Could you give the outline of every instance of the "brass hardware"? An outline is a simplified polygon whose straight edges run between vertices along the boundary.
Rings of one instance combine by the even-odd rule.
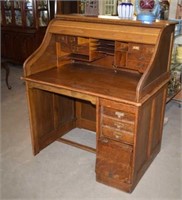
[[[118,123],[114,123],[115,126],[119,129],[124,127],[124,124]]]
[[[139,50],[140,50],[140,47],[138,46],[133,46],[132,49]]]
[[[120,138],[120,135],[115,135],[115,138],[118,139]]]
[[[101,142],[104,143],[108,143],[110,141],[106,138],[102,138]]]
[[[124,117],[125,114],[122,112],[116,111],[115,114],[118,118]]]

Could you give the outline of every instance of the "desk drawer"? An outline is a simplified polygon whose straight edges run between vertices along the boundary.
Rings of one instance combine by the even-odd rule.
[[[132,144],[133,144],[134,140],[134,138],[133,133],[122,130],[117,130],[106,126],[102,126],[102,131],[101,131],[103,136],[105,136],[105,137],[120,141],[125,143]]]
[[[135,116],[133,113],[126,112],[122,110],[117,110],[113,108],[107,107],[104,106],[103,109],[103,114],[114,118],[116,119],[130,121],[134,122]]]
[[[105,177],[111,180],[114,180],[120,182],[131,183],[131,168],[130,166],[116,163],[110,162],[104,159],[96,159],[96,173],[101,177]]]
[[[102,121],[102,125],[104,126],[108,126],[112,128],[114,128],[118,130],[125,130],[125,131],[133,133],[134,131],[134,123],[133,121],[119,120],[111,118],[103,116]]]
[[[125,144],[115,141],[109,139],[105,137],[100,137],[100,139],[98,141],[98,148],[97,157],[101,159],[106,159],[106,160],[114,162],[119,163],[126,165],[130,165],[133,153],[133,147],[129,145]]]
[[[96,173],[103,177],[116,180],[116,181],[120,181],[129,183],[131,180],[131,172],[132,166],[133,150],[131,146],[110,140],[103,137],[99,139],[98,144],[98,148],[96,162]]]

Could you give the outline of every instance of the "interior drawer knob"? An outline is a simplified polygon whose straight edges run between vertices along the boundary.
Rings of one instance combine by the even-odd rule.
[[[118,118],[124,117],[126,115],[122,112],[116,111],[115,114]]]

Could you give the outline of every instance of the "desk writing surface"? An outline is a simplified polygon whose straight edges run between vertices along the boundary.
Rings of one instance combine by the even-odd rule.
[[[32,75],[25,78],[26,80],[51,86],[58,87],[66,89],[91,95],[101,97],[118,99],[122,99],[130,101],[135,101],[136,97],[136,90],[137,84],[141,76],[141,75],[133,73],[122,71],[115,72],[114,69],[106,69],[90,65],[86,65],[79,63],[73,63],[71,64],[67,64],[59,68],[55,68]]]

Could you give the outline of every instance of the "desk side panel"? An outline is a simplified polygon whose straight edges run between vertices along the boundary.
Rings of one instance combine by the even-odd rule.
[[[136,132],[135,144],[134,153],[134,161],[133,159],[134,167],[134,173],[133,175],[134,179],[133,186],[134,188],[154,159],[159,152],[161,147],[162,135],[163,130],[164,114],[166,102],[165,100],[166,98],[167,85],[165,85],[141,106],[139,107],[138,108],[138,122]]]
[[[46,32],[43,40],[41,44],[37,50],[29,57],[25,60],[23,68],[24,68],[24,76],[28,76],[42,71],[47,70],[56,66],[57,58],[56,53],[55,40],[55,36],[50,33],[49,30],[51,26],[51,22],[50,22]],[[33,40],[32,42],[34,42]]]
[[[64,96],[56,94],[51,92],[45,91],[31,87],[29,87],[27,82],[27,93],[29,110],[30,118],[32,145],[34,155],[35,155],[44,148],[51,143],[75,127],[75,105],[74,100]]]
[[[140,80],[137,87],[137,101],[139,101],[143,98],[148,95],[155,89],[160,86],[164,86],[169,79],[170,74],[169,73],[169,68],[171,57],[172,48],[174,36],[174,30],[175,26],[172,24],[173,25],[166,26],[161,32],[158,38],[155,51],[148,68]]]

